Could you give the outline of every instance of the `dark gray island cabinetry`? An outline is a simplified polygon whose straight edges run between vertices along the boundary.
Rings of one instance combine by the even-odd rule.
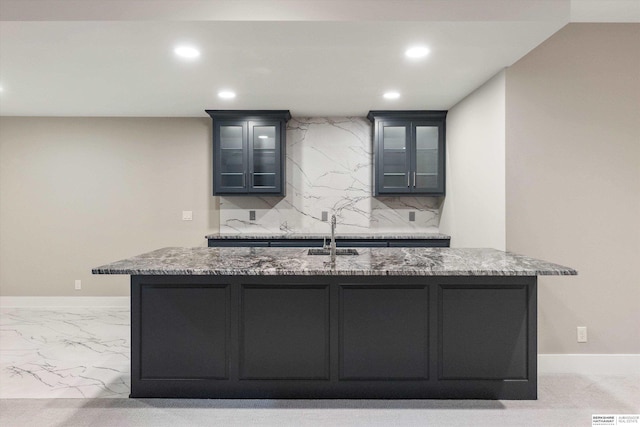
[[[440,398],[535,399],[537,394],[536,347],[536,275],[575,275],[575,270],[535,259],[490,249],[410,248],[358,248],[358,256],[338,256],[334,264],[325,256],[308,255],[308,249],[286,248],[165,248],[93,269],[94,274],[131,274],[131,336],[132,340],[131,397],[268,398]]]

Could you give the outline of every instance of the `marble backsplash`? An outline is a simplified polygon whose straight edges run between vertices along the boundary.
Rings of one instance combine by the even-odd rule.
[[[286,197],[250,197],[228,196],[220,197],[220,233],[326,233],[330,225],[322,220],[322,211],[327,211],[329,216],[335,213],[337,217],[337,233],[415,232],[428,233],[438,231],[442,198],[418,197],[373,197],[372,187],[373,181],[372,125],[365,117],[338,117],[334,118],[292,118],[287,124],[286,170]],[[249,220],[249,210],[256,210],[256,220]],[[409,221],[409,212],[415,212],[415,221]]]

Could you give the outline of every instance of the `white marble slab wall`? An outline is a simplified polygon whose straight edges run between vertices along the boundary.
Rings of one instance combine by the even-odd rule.
[[[372,187],[373,183],[372,125],[365,117],[336,117],[332,118],[291,118],[287,127],[286,166],[286,197],[220,197],[220,233],[306,233],[327,232],[329,224],[321,221],[322,210],[336,214],[338,221],[337,233],[398,232],[437,232],[440,218],[441,198],[418,197],[373,197]],[[249,221],[249,210],[256,210],[256,221]],[[415,212],[415,221],[409,221],[409,212]]]

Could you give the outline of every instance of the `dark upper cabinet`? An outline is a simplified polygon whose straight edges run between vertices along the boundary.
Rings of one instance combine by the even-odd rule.
[[[288,110],[205,110],[213,119],[213,195],[254,195],[258,194],[285,195],[285,163],[286,123],[291,117]]]
[[[446,111],[370,111],[367,117],[374,125],[373,145],[374,149],[374,195],[414,195],[445,196],[445,147]]]

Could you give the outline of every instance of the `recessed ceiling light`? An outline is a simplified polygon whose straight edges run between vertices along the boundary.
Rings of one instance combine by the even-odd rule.
[[[383,94],[383,97],[386,99],[390,99],[390,100],[394,99],[398,99],[400,97],[400,93],[395,91],[391,91]]]
[[[430,49],[428,47],[424,46],[414,46],[412,47],[411,47],[405,51],[405,55],[410,58],[416,59],[425,57],[430,53]]]
[[[227,90],[223,90],[219,92],[218,93],[218,97],[222,98],[223,99],[232,99],[236,97],[236,94],[232,91]]]
[[[189,46],[183,45],[184,46],[179,46],[174,49],[174,53],[178,56],[185,59],[194,59],[199,57],[200,55],[200,51],[194,47],[193,46]]]
[[[261,139],[268,139],[268,136],[266,135],[259,135],[258,138]]]

